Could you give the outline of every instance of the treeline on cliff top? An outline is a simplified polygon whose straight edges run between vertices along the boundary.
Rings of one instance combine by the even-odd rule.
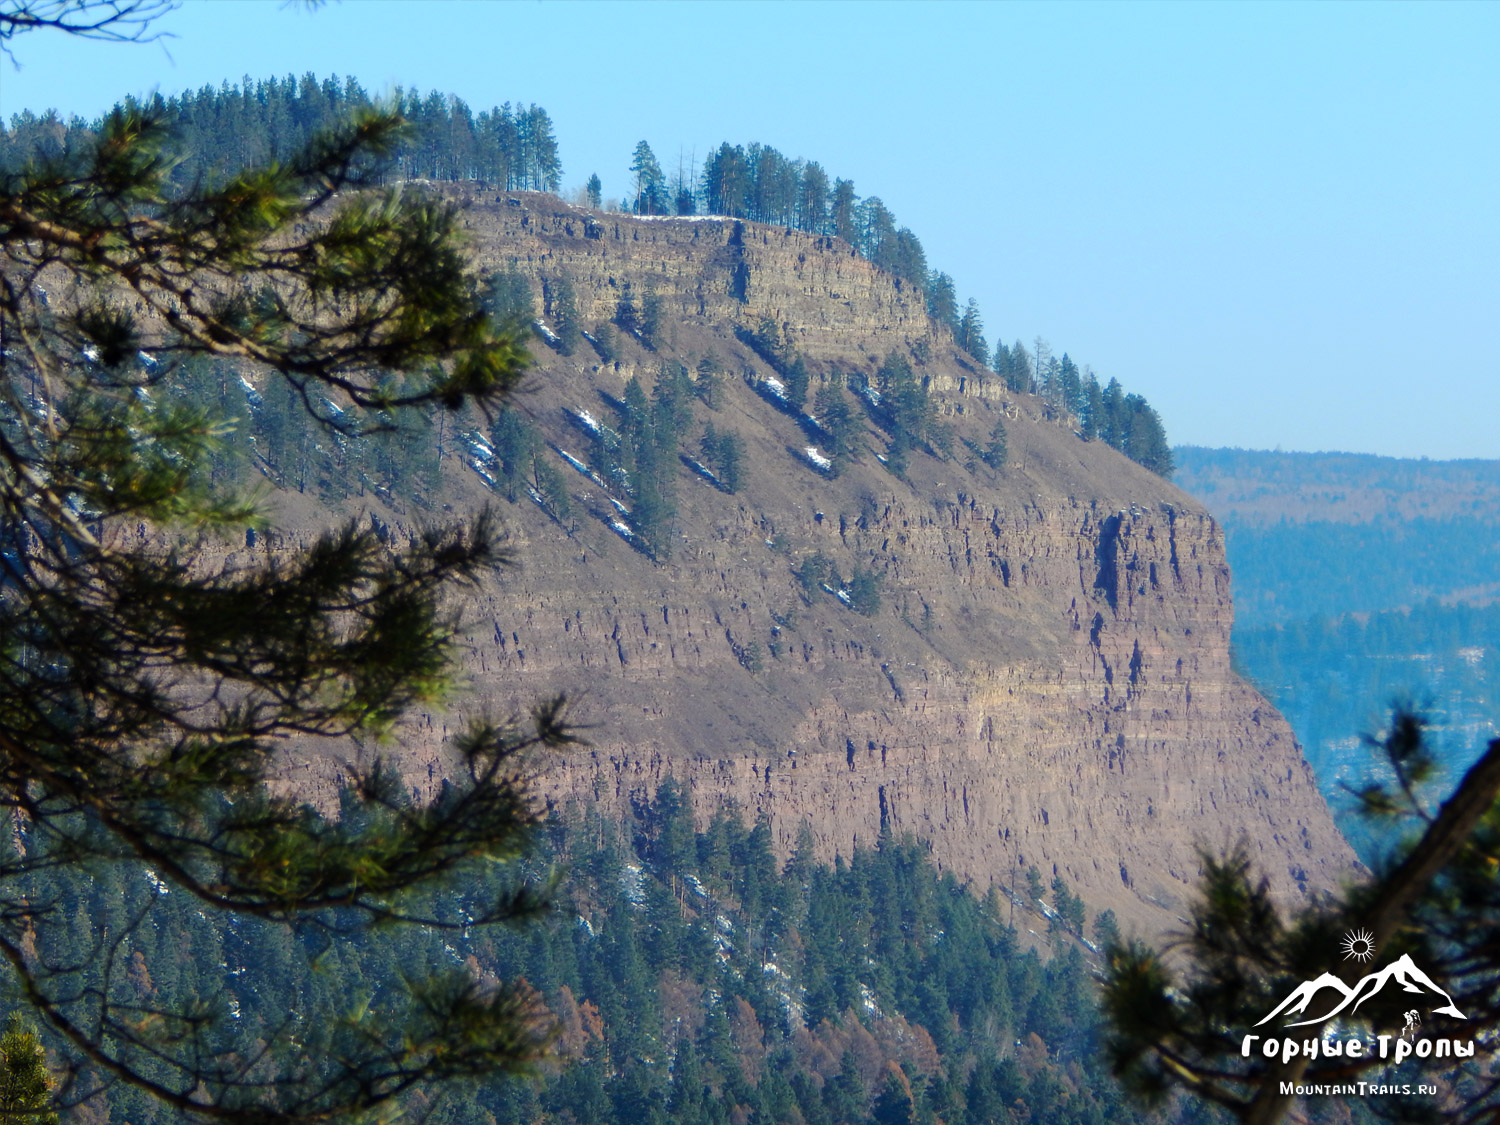
[[[556,1054],[531,1081],[481,1077],[470,1094],[434,1104],[418,1089],[404,1098],[405,1112],[432,1125],[575,1125],[584,1121],[669,1125],[905,1125],[1044,1121],[1062,1125],[1122,1125],[1159,1118],[1126,1101],[1109,1072],[1085,932],[1106,941],[1117,933],[1108,914],[1085,926],[1082,906],[1060,878],[1048,890],[1034,868],[1013,902],[994,892],[982,897],[934,867],[922,845],[888,838],[831,865],[814,860],[807,829],[785,865],[772,854],[770,827],[723,806],[699,832],[686,794],[669,780],[621,826],[590,810],[564,809],[547,825],[521,879],[542,883],[554,867],[566,871],[550,921],[520,928],[463,926],[517,876],[504,867],[427,904],[452,929],[411,928],[343,935],[337,914],[295,927],[247,916],[227,921],[133,865],[103,865],[87,876],[66,868],[36,873],[33,893],[73,923],[46,929],[37,957],[77,983],[73,1014],[83,1019],[101,995],[128,1011],[190,1003],[210,1027],[216,1049],[246,1058],[251,1073],[336,1033],[305,1017],[321,1010],[348,1010],[352,1026],[378,1020],[401,978],[424,974],[487,986],[523,979],[543,1020],[557,1027]],[[165,1123],[178,1117],[130,1087],[107,1085],[81,1108],[82,1119]],[[1039,931],[1052,957],[1024,948],[1016,927]]]
[[[717,214],[782,225],[848,241],[865,258],[923,294],[929,316],[980,366],[990,366],[1014,392],[1038,394],[1079,421],[1081,437],[1102,439],[1159,475],[1172,475],[1172,456],[1159,415],[1141,395],[1127,394],[1115,379],[1102,386],[1096,376],[1037,339],[1030,351],[1020,342],[990,348],[978,303],[971,298],[961,308],[952,276],[929,267],[920,239],[875,196],[859,197],[852,180],[830,176],[817,161],[790,159],[769,145],[719,145],[698,169],[680,170],[669,180],[646,141],[639,142],[630,161],[632,197],[616,204],[623,210],[644,215]],[[297,153],[315,134],[374,102],[357,80],[307,75],[210,86],[168,98],[156,95],[145,105],[128,97],[122,107],[170,114],[182,146],[171,180],[183,187]],[[413,130],[391,155],[388,177],[466,182],[506,191],[560,191],[562,167],[552,121],[543,107],[509,103],[477,113],[458,97],[397,88],[392,97]],[[101,122],[28,111],[13,115],[8,128],[0,128],[0,170],[19,168],[31,159],[56,157],[92,142]],[[596,209],[605,205],[598,175],[592,175],[581,199]]]

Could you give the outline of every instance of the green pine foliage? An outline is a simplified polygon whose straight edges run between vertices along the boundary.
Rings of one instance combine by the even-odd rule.
[[[639,317],[638,331],[641,339],[648,348],[655,351],[660,341],[659,337],[664,326],[663,317],[663,303],[659,292],[653,287],[648,287],[642,295]]]
[[[987,466],[998,472],[1004,469],[1007,461],[1008,453],[1007,433],[1003,418],[997,418],[991,430],[988,441],[982,446],[966,439],[965,444],[974,455]]]
[[[0,1120],[25,1125],[56,1125],[59,1119],[53,1107],[52,1093],[55,1083],[47,1067],[44,1049],[35,1031],[17,1014],[11,1014],[0,1037]]]
[[[1109,946],[1102,999],[1112,1028],[1108,1048],[1117,1075],[1141,1100],[1159,1105],[1176,1089],[1218,1107],[1225,1118],[1268,1125],[1297,1114],[1308,1088],[1366,1080],[1399,1090],[1430,1082],[1436,1094],[1406,1120],[1493,1121],[1500,1112],[1500,1088],[1493,1079],[1493,1062],[1482,1045],[1474,1058],[1433,1048],[1453,1036],[1457,1046],[1490,1044],[1500,1023],[1495,983],[1500,976],[1500,956],[1488,937],[1500,921],[1500,739],[1493,740],[1450,791],[1422,717],[1398,709],[1382,738],[1368,740],[1378,777],[1356,790],[1363,814],[1381,828],[1387,846],[1368,874],[1313,903],[1289,903],[1274,899],[1244,840],[1220,854],[1202,853],[1200,885],[1180,940],[1166,953],[1137,941]],[[1348,989],[1357,990],[1371,966],[1332,954],[1351,933],[1364,935],[1388,968],[1407,955],[1444,988],[1445,1007],[1426,1006],[1413,1058],[1367,1049],[1364,1054],[1247,1049],[1246,1031],[1264,1032],[1265,1042],[1315,1028],[1263,1029],[1267,1013],[1328,972]],[[1396,1035],[1413,996],[1378,987],[1338,1017],[1338,1037],[1385,1044]],[[1338,1109],[1364,1111],[1368,1106],[1353,1099]]]
[[[279,484],[335,501],[373,472],[405,477],[409,496],[435,491],[470,411],[498,410],[528,364],[521,338],[496,328],[460,248],[458,211],[422,193],[381,190],[377,168],[403,141],[400,118],[368,111],[277,162],[179,188],[166,116],[120,111],[104,122],[97,142],[5,177],[0,193],[4,256],[18,278],[53,272],[70,292],[58,308],[33,284],[0,286],[0,319],[16,330],[0,381],[1,508],[0,724],[15,831],[0,876],[8,996],[28,1003],[79,1098],[106,1082],[118,1093],[116,1120],[175,1120],[200,1110],[227,1121],[326,1120],[375,1111],[413,1086],[439,1093],[480,1073],[516,1073],[538,1059],[542,1030],[525,989],[480,986],[440,958],[389,960],[367,979],[283,1001],[242,1038],[248,997],[283,992],[279,969],[226,976],[214,926],[253,932],[268,957],[303,930],[350,939],[325,948],[330,966],[365,938],[377,960],[391,949],[376,939],[448,910],[432,896],[446,872],[504,870],[524,853],[534,818],[513,778],[527,749],[569,741],[556,701],[538,708],[531,724],[474,723],[454,740],[454,767],[442,793],[417,801],[373,748],[413,709],[440,699],[452,683],[456,640],[452,593],[477,582],[503,560],[491,520],[481,513],[394,539],[378,520],[349,521],[307,542],[251,553],[269,518],[236,487],[247,464]],[[298,792],[271,792],[289,739],[358,759],[340,818],[320,817]],[[477,904],[464,925],[521,920],[536,904],[513,894]],[[152,527],[172,540],[124,533]]]
[[[247,917],[227,926],[138,869],[107,865],[87,876],[63,868],[39,872],[32,889],[77,923],[54,929],[36,954],[69,970],[80,993],[100,988],[143,1008],[195,996],[219,1046],[248,1058],[261,1047],[294,1054],[287,1027],[307,1046],[326,1046],[382,1028],[394,998],[389,983],[421,973],[445,976],[489,994],[504,980],[526,981],[519,999],[556,1028],[555,1063],[525,1080],[478,1073],[441,1121],[539,1125],[650,1120],[672,1125],[764,1120],[863,1125],[871,1121],[929,1121],[973,1125],[1015,1119],[1084,1124],[1146,1121],[1109,1078],[1093,978],[1076,942],[1046,960],[1023,947],[997,894],[982,898],[934,866],[920,844],[888,838],[831,864],[818,861],[805,824],[788,861],[777,861],[770,825],[721,806],[706,821],[695,813],[687,790],[669,779],[623,826],[577,806],[559,810],[544,830],[537,853],[517,872],[483,867],[423,904],[445,926],[337,934],[338,912],[306,927]],[[524,929],[465,926],[465,920],[525,882],[544,883],[554,869],[570,873],[556,889],[550,921]],[[177,1117],[115,1085],[98,1099],[112,1119],[164,1125]],[[309,1024],[308,1015],[328,1007],[345,1015],[327,1028]],[[44,1080],[34,1042],[17,1069]],[[418,1117],[431,1106],[414,1090],[397,1103]],[[166,1073],[143,1054],[138,1064],[150,1074]],[[345,811],[358,820],[359,800],[351,796]]]
[[[701,182],[669,184],[648,142],[640,141],[630,163],[633,194],[625,209],[646,215],[709,213],[735,216],[847,239],[863,256],[921,292],[931,320],[950,334],[959,348],[983,365],[991,361],[979,309],[972,298],[960,312],[952,277],[928,267],[920,241],[875,197],[859,199],[850,180],[830,180],[818,162],[788,159],[769,145],[719,146],[704,164]],[[375,105],[356,81],[308,75],[214,87],[142,103],[128,97],[118,108],[173,120],[181,150],[167,177],[180,188],[224,178],[258,162],[286,159],[318,134]],[[562,170],[550,117],[539,105],[504,104],[476,115],[461,99],[432,92],[424,96],[397,87],[392,104],[410,124],[408,135],[394,142],[379,179],[468,182],[504,190],[558,190]],[[1065,355],[1036,370],[1020,342],[994,348],[993,367],[1014,393],[1040,389],[1055,406],[1080,419],[1080,432],[1088,441],[1098,437],[1158,474],[1170,478],[1173,460],[1160,418],[1138,394],[1112,400]],[[17,170],[32,160],[54,158],[92,144],[105,122],[61,121],[56,114],[24,111],[0,131],[0,170]],[[634,296],[627,289],[620,297],[615,322],[654,351],[662,322],[661,300],[653,291]],[[576,304],[571,295],[542,293],[563,355],[571,355],[579,340]],[[777,333],[761,330],[746,339],[784,377],[795,375],[797,358]],[[533,303],[503,274],[508,292],[491,295],[499,313],[524,308],[529,321]],[[586,189],[589,207],[600,207],[602,186],[595,174]],[[903,446],[890,457],[901,475],[910,449]],[[619,349],[601,340],[600,357],[611,363]],[[793,407],[803,409],[806,386],[794,392]]]
[[[937,423],[926,380],[918,377],[907,358],[894,350],[886,357],[876,374],[875,385],[880,400],[873,412],[875,419],[890,435],[885,465],[896,476],[904,479],[909,455],[913,450],[924,448],[935,456],[940,455],[931,442]]]
[[[581,324],[577,303],[575,286],[570,278],[562,276],[554,279],[543,279],[543,294],[546,313],[552,323],[553,332],[559,338],[554,346],[560,355],[573,356],[581,340]]]
[[[984,336],[983,320],[975,300],[970,297],[955,334],[955,342],[983,367],[989,364],[989,348]]]
[[[972,298],[960,313],[952,277],[928,267],[919,239],[896,221],[878,197],[859,199],[850,180],[832,181],[817,162],[788,159],[769,145],[721,146],[705,161],[701,181],[671,189],[647,141],[640,141],[630,163],[633,193],[626,209],[647,215],[707,213],[729,215],[845,238],[864,256],[922,293],[930,318],[982,366],[990,361],[981,314]],[[286,159],[318,134],[375,105],[357,81],[308,75],[211,88],[141,103],[128,97],[118,108],[173,120],[181,150],[167,177],[179,188],[227,177],[258,162]],[[542,107],[507,104],[476,114],[458,97],[396,89],[392,103],[411,125],[379,170],[380,179],[470,182],[503,190],[558,190],[562,168],[550,118]],[[1161,476],[1171,477],[1172,457],[1159,416],[1138,394],[1111,401],[1107,392],[1098,395],[1066,355],[1036,372],[1020,343],[994,348],[993,366],[1013,392],[1040,389],[1056,406],[1081,419],[1080,433],[1089,441],[1097,436]],[[24,111],[0,131],[0,171],[19,169],[31,160],[52,158],[92,145],[105,121],[61,121],[56,114]],[[633,295],[627,287],[620,297],[614,322],[654,350],[662,323],[661,299],[653,292]],[[763,326],[746,339],[784,377],[794,380],[793,406],[801,411],[808,392],[792,349]],[[579,339],[577,309],[571,291],[554,295],[544,287],[543,302],[563,355],[572,355]],[[497,315],[523,311],[530,321],[534,302],[513,270],[499,274],[501,290],[489,294]],[[586,190],[590,207],[600,207],[602,186],[595,175]],[[910,448],[903,445],[890,458],[901,476]],[[601,358],[611,363],[619,349],[602,340]],[[305,491],[307,473],[297,474]]]
[[[698,191],[705,213],[738,217],[846,239],[865,257],[921,292],[926,288],[929,272],[921,243],[909,229],[897,226],[895,218],[878,197],[858,199],[851,181],[837,179],[830,190],[827,175],[818,163],[789,159],[772,147],[763,145],[733,146],[725,142],[705,160]]]
[[[842,379],[836,379],[821,386],[815,395],[813,409],[819,428],[825,436],[825,448],[833,464],[831,475],[838,476],[848,464],[864,451],[865,425],[863,415],[855,410],[843,388]]]
[[[649,215],[660,215],[668,213],[666,183],[662,170],[648,143],[643,139],[636,146],[630,166],[634,191],[632,209],[636,214]]]
[[[694,385],[694,392],[709,409],[715,410],[719,409],[724,373],[721,362],[715,354],[709,352],[700,359],[695,370]]]
[[[1084,902],[1071,892],[1065,880],[1059,875],[1052,880],[1053,904],[1053,914],[1049,920],[1049,929],[1079,937],[1083,937],[1086,918],[1086,910]]]
[[[591,459],[595,471],[621,488],[630,499],[629,523],[639,547],[656,560],[669,558],[676,516],[676,479],[681,438],[692,420],[693,385],[685,369],[678,363],[663,364],[650,399],[636,376],[627,382],[619,409],[618,430],[603,429],[594,437]]]
[[[996,346],[992,359],[993,370],[1004,379],[1008,389],[1014,393],[1031,393],[1036,389],[1034,364],[1030,354],[1019,339],[1008,349],[1002,343]]]
[[[823,585],[828,582],[833,573],[832,563],[823,552],[819,551],[800,560],[792,571],[804,599],[810,604],[817,596]]]
[[[621,347],[618,335],[612,323],[605,322],[595,326],[590,334],[592,346],[602,361],[607,364],[616,362],[620,352]]]
[[[713,472],[724,491],[733,494],[740,490],[744,460],[744,443],[737,433],[727,430],[719,430],[709,423],[699,444],[700,453],[704,464]]]
[[[874,616],[878,614],[881,604],[881,587],[884,575],[856,567],[849,581],[847,592],[850,608],[864,616]]]
[[[799,355],[794,355],[790,362],[785,368],[787,400],[794,409],[801,410],[805,406],[810,385],[810,378],[804,359]]]
[[[494,455],[493,461],[498,470],[495,487],[509,502],[516,503],[528,495],[559,521],[567,521],[573,510],[566,479],[558,468],[548,457],[546,444],[530,422],[514,408],[507,406],[498,413],[489,432]]]
[[[954,337],[958,338],[960,327],[956,292],[952,276],[934,269],[929,276],[926,289],[926,300],[928,315],[932,322],[944,328]]]
[[[320,133],[343,124],[353,116],[379,108],[394,111],[411,124],[407,136],[394,146],[392,162],[381,171],[385,178],[466,181],[501,190],[558,191],[562,170],[551,119],[542,107],[506,104],[477,114],[459,98],[434,92],[424,95],[397,87],[388,105],[373,98],[354,80],[333,76],[321,81],[310,74],[208,87],[169,98],[124,99],[116,111],[172,121],[178,153],[167,178],[179,188],[227,179],[245,168],[293,158]],[[36,157],[53,158],[88,148],[104,130],[106,119],[61,121],[55,113],[35,114],[28,110],[13,117],[8,130],[0,130],[0,170],[17,170]]]

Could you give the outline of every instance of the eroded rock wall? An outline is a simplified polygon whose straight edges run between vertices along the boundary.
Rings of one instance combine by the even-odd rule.
[[[512,263],[535,283],[540,315],[543,284],[566,275],[574,284],[580,315],[587,325],[610,321],[627,281],[637,301],[649,290],[660,296],[666,317],[756,328],[770,317],[809,359],[822,360],[883,356],[892,348],[932,338],[922,293],[869,264],[842,240],[727,218],[645,218],[575,209],[550,196],[530,193],[504,196],[472,196],[464,214],[483,263],[496,267]]]
[[[880,564],[904,611],[869,623],[804,607],[795,629],[777,628],[770,614],[796,603],[756,520],[724,525],[661,586],[595,582],[580,588],[527,575],[485,607],[494,628],[473,635],[474,661],[493,684],[569,687],[598,726],[587,749],[564,756],[546,773],[543,790],[555,802],[581,797],[627,814],[670,774],[689,785],[702,817],[725,799],[770,818],[784,850],[807,820],[825,856],[874,843],[883,830],[927,840],[938,863],[978,882],[1023,885],[1026,866],[1063,874],[1091,903],[1157,929],[1182,912],[1198,873],[1197,846],[1221,847],[1245,837],[1257,861],[1288,898],[1335,883],[1350,862],[1285,722],[1230,670],[1228,580],[1221,537],[1208,516],[1171,507],[1107,512],[1083,504],[1004,511],[972,500],[937,514],[897,502],[841,537],[833,520],[775,529],[833,554],[848,550]],[[758,674],[743,668],[736,651],[754,638],[779,648]]]
[[[567,411],[584,405],[604,416],[628,377],[714,351],[732,374],[715,411],[701,407],[688,446],[705,420],[745,440],[746,486],[727,496],[684,467],[677,479],[678,524],[667,559],[651,560],[613,533],[604,489],[565,466],[576,514],[559,523],[528,502],[503,506],[520,565],[468,605],[466,709],[507,711],[560,690],[570,693],[590,744],[551,760],[537,786],[551,802],[588,801],[626,816],[670,774],[689,787],[703,821],[725,800],[769,819],[784,855],[806,821],[825,858],[908,831],[929,844],[936,862],[981,886],[1024,887],[1026,867],[1063,875],[1096,911],[1107,907],[1152,934],[1177,926],[1199,874],[1198,850],[1244,841],[1279,893],[1290,901],[1336,885],[1354,861],[1336,830],[1286,722],[1229,667],[1230,583],[1221,531],[1195,501],[1098,442],[1086,442],[1034,397],[1010,394],[963,363],[927,322],[919,300],[836,241],[724,219],[646,220],[584,212],[543,197],[476,201],[465,211],[482,260],[493,269],[512,261],[536,280],[571,278],[586,322],[608,320],[625,280],[663,295],[671,325],[658,353],[624,340],[617,362],[540,351],[540,372],[521,406],[555,449],[584,447]],[[912,355],[957,438],[952,459],[914,454],[904,481],[879,461],[887,439],[872,416],[865,451],[833,480],[800,458],[806,429],[749,386],[766,368],[733,331],[766,315],[781,321],[823,379],[867,372],[891,349]],[[858,567],[880,576],[882,609],[860,617],[824,591],[799,588],[793,567],[818,550],[847,578]],[[431,787],[442,778],[441,741],[463,715],[427,715],[405,735],[413,777]],[[1009,427],[1010,461],[1001,472],[964,459],[962,439],[984,442],[998,417]],[[455,511],[486,494],[457,453],[450,472]],[[414,522],[408,513],[383,513],[398,537]]]

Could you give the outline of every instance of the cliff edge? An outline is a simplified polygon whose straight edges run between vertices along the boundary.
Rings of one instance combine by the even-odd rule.
[[[481,265],[527,275],[545,323],[544,290],[568,278],[585,328],[610,320],[625,285],[657,294],[665,317],[654,350],[627,336],[609,361],[586,345],[566,357],[537,342],[538,374],[518,403],[557,454],[583,448],[574,410],[606,417],[633,375],[650,387],[661,364],[715,355],[729,372],[715,411],[699,404],[694,425],[735,431],[746,443],[744,486],[728,496],[684,463],[676,482],[678,514],[668,560],[654,561],[613,530],[607,489],[559,460],[575,503],[572,520],[559,522],[528,501],[502,506],[519,564],[468,606],[468,706],[505,711],[562,689],[572,695],[590,745],[551,762],[538,788],[551,801],[582,800],[627,814],[669,774],[689,788],[703,819],[724,799],[769,818],[784,855],[806,821],[824,858],[907,832],[926,842],[936,862],[972,882],[1022,894],[1027,866],[1062,875],[1095,911],[1112,907],[1125,923],[1159,934],[1183,916],[1199,875],[1198,847],[1221,848],[1242,838],[1278,893],[1289,902],[1334,886],[1353,866],[1287,723],[1229,667],[1230,583],[1221,530],[1196,501],[1099,442],[1085,442],[1039,398],[1009,392],[928,323],[922,295],[873,267],[837,240],[725,218],[648,219],[583,211],[544,195],[459,197]],[[742,335],[770,319],[808,362],[813,381],[868,377],[892,349],[911,356],[942,417],[962,437],[980,443],[1003,417],[1011,451],[1004,470],[914,453],[904,481],[879,461],[886,437],[869,422],[867,451],[833,479],[807,460],[800,422],[763,393],[770,370]],[[881,610],[864,617],[822,590],[809,597],[792,574],[798,561],[820,550],[846,575],[859,567],[881,578]],[[445,470],[456,508],[488,494],[486,479],[455,445]],[[434,764],[417,774],[436,784],[440,736],[458,717],[430,716],[411,749]],[[399,535],[417,514],[385,511],[380,516]]]

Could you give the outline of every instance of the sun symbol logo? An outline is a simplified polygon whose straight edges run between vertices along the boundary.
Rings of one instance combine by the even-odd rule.
[[[1368,963],[1373,957],[1375,952],[1374,935],[1367,930],[1348,931],[1340,943],[1346,959],[1352,959]]]

